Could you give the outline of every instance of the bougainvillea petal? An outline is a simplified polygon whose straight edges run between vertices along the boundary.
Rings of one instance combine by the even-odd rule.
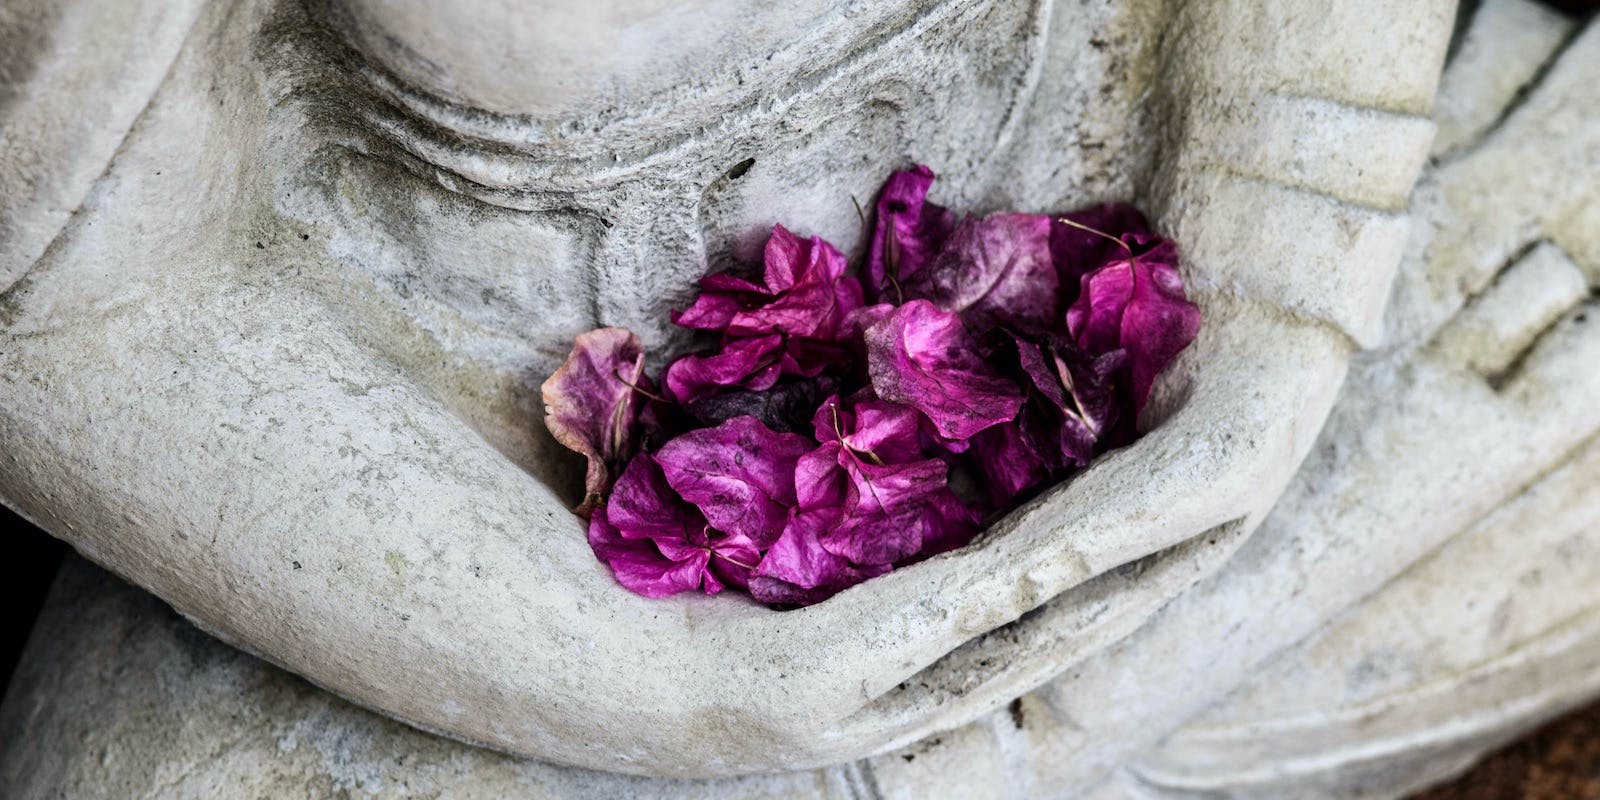
[[[638,414],[638,394],[634,388],[644,384],[644,350],[637,336],[622,328],[602,328],[579,335],[567,360],[542,386],[547,428],[557,441],[586,458],[585,498],[577,510],[580,515],[587,515],[610,489],[610,483],[636,448],[635,426]]]
[[[1118,242],[1131,235],[1146,237],[1152,235],[1146,217],[1132,206],[1121,203],[1107,203],[1063,215],[1065,219],[1091,230],[1075,227],[1059,220],[1053,224],[1050,235],[1050,248],[1064,292],[1077,293],[1082,276],[1126,254],[1126,249]]]
[[[701,293],[690,307],[673,315],[673,322],[686,327],[722,332],[734,337],[763,336],[771,333],[837,343],[851,332],[845,323],[850,314],[864,305],[862,288],[857,278],[848,274],[848,262],[836,248],[818,237],[802,240],[780,225],[775,226],[764,250],[764,286],[726,272],[701,279]]]
[[[799,458],[816,447],[806,436],[773,432],[753,417],[736,417],[716,427],[690,431],[665,444],[656,456],[671,487],[685,500],[697,506],[715,529],[748,537],[759,546],[768,546],[782,531],[790,510],[796,505],[795,466]]]
[[[755,335],[774,332],[832,342],[845,332],[843,323],[849,314],[864,305],[861,286],[855,277],[847,275],[848,262],[836,247],[817,237],[804,242],[779,224],[774,228],[765,249],[768,289],[773,298],[763,305],[736,313],[726,329],[731,335]]]
[[[931,496],[923,506],[923,543],[921,552],[910,561],[920,560],[968,545],[981,529],[982,516],[976,509],[963,502],[952,491],[944,490]]]
[[[834,527],[819,539],[825,549],[858,565],[891,564],[914,555],[923,547],[925,501],[933,494],[945,488],[948,467],[942,461],[931,459],[905,464],[877,465],[852,458],[843,468],[846,479],[846,497],[842,507],[843,515]]]
[[[608,522],[625,538],[651,538],[684,540],[705,527],[705,520],[695,508],[683,502],[669,484],[659,464],[647,453],[640,453],[633,458],[616,482],[606,505]]]
[[[955,226],[955,214],[925,200],[935,176],[926,166],[918,165],[912,169],[897,171],[890,176],[877,200],[875,226],[865,268],[867,282],[876,299],[901,301],[895,290],[900,282],[916,276],[935,256]]]
[[[1133,251],[1082,276],[1080,296],[1066,313],[1067,327],[1079,346],[1095,357],[1119,348],[1126,351],[1132,417],[1138,417],[1156,377],[1196,337],[1201,319],[1199,308],[1187,300],[1177,268],[1177,249],[1168,239],[1133,237]]]
[[[926,298],[945,311],[961,312],[969,327],[977,334],[1000,325],[1028,330],[1043,330],[1058,322],[1060,310],[1059,276],[1051,254],[1052,218],[1041,215],[1000,212],[980,219],[968,217],[956,228],[931,266],[904,281],[906,296]]]
[[[1023,398],[1017,385],[997,372],[981,358],[975,342],[956,314],[942,311],[926,300],[911,300],[865,332],[869,372],[875,393],[882,399],[911,406],[926,415],[940,436],[953,440],[965,440],[985,428],[1015,418]]]
[[[608,520],[605,506],[595,509],[589,522],[588,541],[597,558],[611,569],[618,582],[633,592],[649,597],[658,598],[701,588],[711,554],[704,550],[697,550],[680,562],[664,556],[652,539],[625,538]],[[706,582],[705,592],[711,595],[722,588],[720,583]]]
[[[749,591],[758,601],[789,605],[802,605],[816,603],[869,578],[889,571],[890,565],[860,567],[827,551],[821,544],[820,536],[835,525],[839,516],[837,509],[797,513],[789,521],[782,534],[768,551],[749,581]]]
[[[720,352],[708,355],[690,355],[677,359],[665,370],[664,383],[669,393],[680,403],[692,403],[728,387],[762,390],[769,388],[777,382],[783,368],[782,337],[777,334],[750,338],[733,339],[727,342]]]
[[[837,441],[848,447],[859,456],[880,463],[903,463],[922,458],[919,418],[917,411],[909,406],[869,397],[854,397],[846,402],[834,395],[819,405],[812,421],[812,431],[819,442]]]
[[[1053,449],[1049,441],[1040,442],[1025,434],[1023,419],[991,427],[982,431],[973,438],[972,452],[976,463],[983,476],[990,502],[995,507],[1004,507],[1023,494],[1045,482],[1061,461],[1048,451]],[[1030,414],[1031,409],[1023,412],[1025,416]]]

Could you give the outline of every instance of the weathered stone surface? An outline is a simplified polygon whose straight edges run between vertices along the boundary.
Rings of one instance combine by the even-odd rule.
[[[1427,110],[1449,29],[1449,3],[1342,3],[1310,15],[1299,2],[1011,4],[971,0],[849,4],[784,38],[770,61],[734,47],[690,66],[643,57],[586,74],[561,49],[497,62],[417,3],[383,16],[370,3],[251,2],[202,4],[173,62],[138,68],[154,93],[40,258],[0,266],[0,497],[90,557],[151,590],[211,631],[362,704],[459,738],[566,763],[661,775],[717,775],[830,763],[888,749],[977,718],[1119,639],[1222,563],[1271,506],[1321,426],[1354,343],[1374,343],[1382,300],[1405,242],[1404,200],[1432,136]],[[577,331],[597,323],[630,325],[663,353],[676,343],[662,321],[696,275],[738,255],[776,218],[847,244],[858,236],[851,196],[867,197],[886,170],[910,157],[935,165],[953,207],[1059,209],[1114,196],[1142,203],[1189,251],[1187,276],[1208,316],[1202,336],[1159,389],[1150,436],[1005,520],[975,546],[872,582],[810,609],[783,614],[725,599],[643,600],[620,590],[589,554],[567,505],[570,464],[539,429],[535,389]],[[5,116],[6,135],[47,141],[59,124]],[[580,16],[571,47],[607,40],[611,22]],[[0,195],[18,192],[29,159],[7,153]],[[463,6],[457,21],[498,20],[508,6],[488,1]],[[133,91],[86,71],[87,99]],[[778,21],[805,22],[818,6],[786,4]],[[649,40],[673,24],[654,20],[622,27]],[[533,28],[510,26],[484,41],[518,41]],[[714,18],[728,7],[705,2],[684,12]],[[41,76],[23,81],[29,97],[49,96]],[[502,84],[510,64],[535,88]],[[1525,412],[1558,402],[1535,390]],[[433,26],[445,49],[417,37]]]

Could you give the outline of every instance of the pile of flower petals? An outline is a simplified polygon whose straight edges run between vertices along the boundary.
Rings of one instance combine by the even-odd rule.
[[[650,597],[734,587],[774,606],[807,605],[897,567],[967,544],[988,520],[1089,464],[1094,455],[1137,438],[1135,423],[1157,376],[1197,335],[1201,313],[1184,295],[1174,244],[1150,231],[1141,213],[1126,205],[1106,204],[1061,217],[1010,212],[961,219],[926,199],[935,176],[922,166],[892,174],[876,202],[873,232],[858,276],[840,250],[819,238],[803,239],[778,225],[767,242],[760,276],[717,273],[701,279],[698,299],[671,320],[717,338],[717,344],[669,363],[659,384],[644,373],[645,351],[636,335],[609,327],[578,336],[571,357],[542,387],[549,429],[558,441],[587,458],[586,495],[577,512],[589,517],[588,543],[624,587]]]

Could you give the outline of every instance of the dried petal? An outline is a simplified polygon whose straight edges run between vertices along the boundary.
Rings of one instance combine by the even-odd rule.
[[[882,399],[909,405],[923,413],[932,423],[939,435],[951,440],[965,440],[986,427],[1013,419],[1022,405],[1022,395],[1016,384],[1000,375],[981,358],[976,343],[955,314],[942,311],[926,300],[913,300],[898,308],[891,316],[868,329],[865,334],[870,375],[875,392]]]
[[[874,233],[866,264],[866,277],[875,297],[903,301],[896,290],[899,283],[917,275],[936,255],[955,224],[955,214],[925,200],[935,176],[926,166],[919,165],[912,169],[893,172],[877,199]]]
[[[1067,311],[1067,327],[1078,344],[1094,357],[1119,349],[1127,351],[1126,373],[1131,399],[1131,416],[1135,419],[1144,406],[1156,377],[1196,337],[1201,319],[1199,308],[1186,299],[1177,266],[1177,249],[1168,239],[1131,235],[1126,238],[1133,251],[1083,276],[1079,298]]]
[[[714,594],[722,588],[721,584],[705,580],[711,553],[700,549],[681,560],[673,560],[663,554],[651,538],[632,539],[624,537],[608,521],[605,506],[595,508],[589,522],[588,541],[597,558],[611,569],[618,582],[635,593],[654,598],[664,597],[705,586],[706,594]]]
[[[706,594],[718,593],[726,584],[744,587],[759,558],[759,551],[749,538],[738,534],[712,534],[706,519],[672,490],[659,464],[647,453],[638,454],[628,465],[608,502],[594,511],[589,530],[589,541],[598,558],[611,567],[619,582],[631,590],[654,598],[702,587]]]
[[[1109,262],[1126,255],[1126,250],[1118,243],[1128,234],[1151,235],[1147,220],[1142,213],[1130,205],[1119,203],[1107,203],[1064,215],[1065,219],[1093,230],[1085,230],[1057,220],[1051,228],[1050,247],[1063,290],[1075,295],[1083,276]]]
[[[972,451],[976,464],[983,475],[990,502],[994,508],[1004,508],[1029,491],[1043,484],[1059,466],[1061,460],[1051,452],[1054,448],[1048,437],[1031,437],[1024,430],[1038,427],[1049,429],[1048,425],[1027,425],[1031,418],[1009,422],[986,429],[973,437]],[[1022,417],[1030,418],[1033,408],[1024,409]]]
[[[847,273],[847,262],[839,250],[817,236],[803,241],[780,225],[776,225],[764,249],[764,286],[725,273],[706,277],[701,282],[702,293],[688,309],[673,315],[673,322],[686,327],[724,332],[735,337],[781,334],[829,342],[841,341],[849,332],[844,320],[864,304],[860,281]]]
[[[840,442],[859,456],[876,463],[903,463],[920,459],[922,455],[918,412],[909,406],[869,397],[845,402],[835,396],[829,398],[818,407],[811,423],[815,437],[820,442]]]
[[[789,605],[805,605],[819,602],[844,589],[890,570],[888,565],[859,567],[825,549],[821,544],[820,535],[833,527],[839,515],[836,508],[796,513],[789,521],[782,534],[767,552],[749,580],[749,591],[760,602]]]
[[[691,431],[670,441],[656,454],[669,484],[687,501],[696,505],[715,529],[748,537],[759,546],[769,546],[783,530],[790,509],[796,505],[795,466],[799,458],[816,446],[803,435],[774,433],[752,417],[736,417],[714,428]]]
[[[584,498],[576,513],[586,516],[610,489],[611,480],[636,450],[637,393],[634,387],[650,388],[644,374],[644,352],[638,337],[621,328],[603,328],[579,335],[567,360],[542,386],[547,428],[557,441],[588,459]]]
[[[784,358],[782,337],[777,335],[729,340],[720,352],[710,355],[692,355],[681,357],[669,365],[664,376],[664,382],[670,394],[680,403],[692,403],[731,386],[761,391],[774,385],[782,372]]]
[[[971,329],[980,333],[999,325],[1029,330],[1043,330],[1059,322],[1060,312],[1059,279],[1050,248],[1052,225],[1060,225],[1047,216],[1001,212],[981,219],[968,217],[955,230],[930,267],[903,281],[907,297],[926,298],[945,311],[960,312]]]

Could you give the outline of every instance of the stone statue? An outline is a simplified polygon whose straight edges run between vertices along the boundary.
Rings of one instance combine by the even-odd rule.
[[[1594,183],[1600,148],[1591,84],[1600,34],[1518,0],[1486,0],[1471,18],[1428,118],[1452,23],[1449,4],[1155,3],[700,3],[669,9],[359,2],[119,4],[115,24],[90,0],[19,15],[17,57],[36,65],[7,100],[0,177],[0,496],[92,559],[152,591],[205,629],[357,703],[450,737],[560,764],[656,777],[651,781],[504,758],[383,721],[209,641],[81,566],[67,571],[50,613],[86,619],[59,642],[35,643],[31,671],[0,712],[0,737],[42,744],[0,753],[0,776],[15,785],[188,795],[247,778],[269,795],[331,788],[412,796],[525,793],[533,797],[930,795],[964,786],[1004,796],[1281,795],[1286,785],[1339,797],[1398,792],[1460,766],[1502,736],[1594,693],[1595,634],[1590,531],[1600,471],[1587,443],[1600,428],[1600,329],[1586,323],[1600,266]],[[669,350],[663,312],[696,275],[740,257],[776,217],[844,243],[860,235],[849,198],[910,157],[936,165],[964,208],[1064,209],[1111,197],[1138,201],[1180,242],[1208,327],[1158,391],[1149,435],[1004,520],[976,544],[791,613],[712,598],[648,601],[620,591],[587,551],[570,503],[571,468],[538,428],[537,388],[579,329],[620,323]],[[244,685],[237,704],[201,702],[184,748],[144,748],[138,725],[167,726],[156,687],[118,687],[103,671],[52,668],[120,635],[117,663],[172,675],[198,699]],[[112,770],[50,744],[103,711],[105,758],[138,766]],[[137,56],[76,58],[83,36]],[[676,780],[806,768],[817,771],[699,783]],[[50,696],[81,717],[40,712]]]

